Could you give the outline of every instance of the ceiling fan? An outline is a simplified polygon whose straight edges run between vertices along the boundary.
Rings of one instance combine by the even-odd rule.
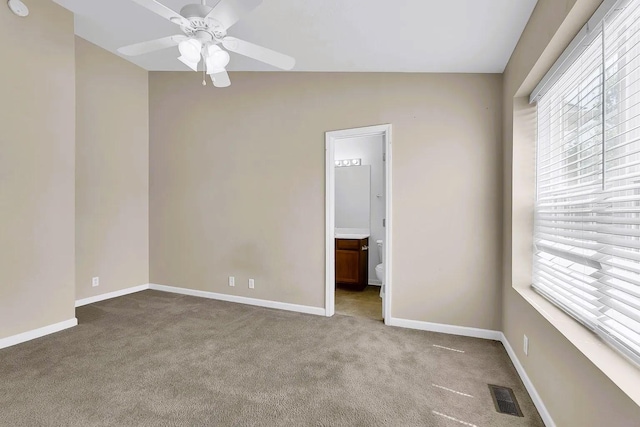
[[[285,70],[291,70],[295,64],[294,58],[234,37],[227,36],[227,30],[245,15],[261,4],[262,0],[218,0],[214,6],[207,5],[205,0],[201,0],[201,4],[190,4],[183,7],[178,13],[155,0],[132,0],[135,2],[179,26],[184,34],[176,35],[139,43],[119,48],[119,52],[128,56],[135,56],[171,47],[179,46],[180,55],[178,59],[194,71],[198,71],[198,64],[204,59],[204,68],[216,87],[227,87],[231,84],[226,69],[230,59],[228,50],[260,61]],[[221,45],[227,50],[221,49]]]

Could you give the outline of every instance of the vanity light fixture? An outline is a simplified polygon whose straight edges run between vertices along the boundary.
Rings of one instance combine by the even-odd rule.
[[[335,162],[335,166],[338,167],[359,166],[361,165],[361,159],[348,159],[344,160],[336,160]]]

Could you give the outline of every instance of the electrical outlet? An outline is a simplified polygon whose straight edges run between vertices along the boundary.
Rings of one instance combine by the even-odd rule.
[[[92,280],[92,287],[96,287],[99,286],[99,277],[93,277]]]
[[[255,283],[254,279],[249,279],[248,285],[249,287],[249,289],[254,289],[255,285]]]
[[[528,355],[529,340],[527,336],[525,335],[524,334],[523,345],[523,350],[525,355]]]
[[[233,276],[229,276],[228,283],[230,287],[234,287],[235,285],[235,278]]]

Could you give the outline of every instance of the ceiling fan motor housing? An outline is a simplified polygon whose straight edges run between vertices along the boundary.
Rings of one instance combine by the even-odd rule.
[[[226,36],[226,30],[216,21],[212,19],[205,19],[205,18],[213,8],[210,6],[199,4],[191,4],[183,7],[181,10],[180,14],[190,22],[190,26],[181,26],[182,30],[187,36],[196,38],[203,42],[212,41],[216,39],[217,42]]]
[[[180,11],[180,15],[186,18],[203,18],[208,15],[213,8],[209,6],[205,5],[197,4],[190,4],[183,7]]]
[[[210,32],[202,30],[198,30],[193,33],[191,37],[192,37],[198,40],[202,43],[204,43],[214,41],[214,37]]]

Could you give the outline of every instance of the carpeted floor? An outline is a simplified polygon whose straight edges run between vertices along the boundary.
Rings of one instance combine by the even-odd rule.
[[[328,318],[151,291],[146,291],[77,309],[77,327],[0,351],[0,426],[443,426],[514,427],[543,425],[502,345],[498,342],[389,327],[375,320],[338,315]],[[513,387],[525,417],[521,418],[496,413],[486,383]]]

